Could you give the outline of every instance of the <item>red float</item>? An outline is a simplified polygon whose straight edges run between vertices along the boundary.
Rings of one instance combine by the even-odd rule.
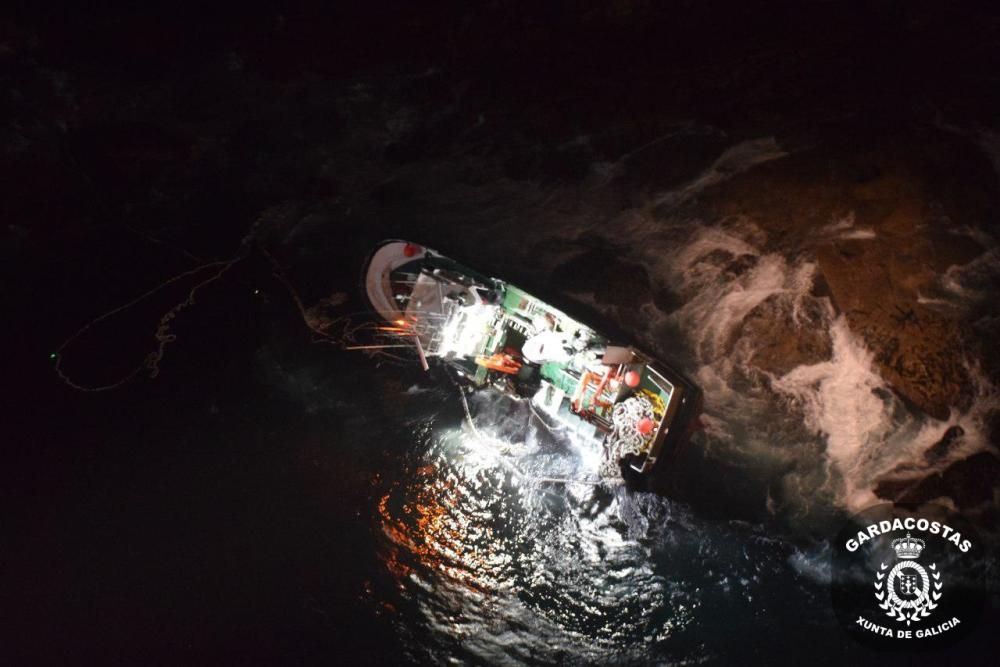
[[[639,433],[643,435],[647,435],[653,430],[654,426],[653,420],[647,417],[644,417],[637,422],[636,428]]]
[[[633,370],[629,370],[625,375],[625,383],[628,387],[633,388],[637,387],[640,383],[641,377],[639,373]]]

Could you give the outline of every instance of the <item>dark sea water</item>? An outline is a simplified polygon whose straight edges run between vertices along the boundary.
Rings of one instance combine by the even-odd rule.
[[[20,661],[200,662],[209,661],[520,664],[896,664],[897,657],[874,654],[850,643],[838,628],[830,606],[824,541],[775,521],[725,518],[727,498],[697,507],[652,493],[581,483],[589,470],[585,455],[520,404],[488,391],[470,397],[471,428],[459,394],[443,372],[422,373],[416,365],[388,364],[309,342],[292,309],[264,273],[247,270],[210,295],[179,333],[176,357],[160,378],[116,393],[88,396],[47,386],[46,401],[22,413],[17,422],[33,446],[16,460],[25,476],[11,475],[8,489],[30,513],[4,509],[9,518],[31,516],[31,523],[9,523],[2,590],[8,653]],[[962,654],[972,665],[991,640],[987,631],[967,640]]]

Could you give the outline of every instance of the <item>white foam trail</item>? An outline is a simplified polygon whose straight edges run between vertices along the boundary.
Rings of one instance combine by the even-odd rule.
[[[876,234],[871,228],[861,228],[849,231],[844,233],[839,236],[840,239],[849,240],[870,240],[876,238]]]
[[[877,235],[873,229],[866,227],[855,227],[855,213],[852,211],[843,217],[835,220],[819,230],[818,235],[822,239],[853,240],[868,240],[876,238]]]
[[[728,220],[725,225],[700,226],[692,233],[674,235],[641,216],[632,221],[635,232],[645,235],[645,259],[653,280],[677,293],[683,305],[668,316],[652,317],[651,332],[680,330],[688,341],[698,365],[694,377],[705,392],[707,443],[722,456],[740,456],[749,461],[771,460],[779,464],[823,453],[824,459],[816,459],[819,475],[795,474],[785,477],[784,489],[807,506],[818,490],[826,490],[837,504],[855,510],[879,501],[872,492],[881,479],[922,478],[989,446],[986,419],[990,410],[998,408],[997,392],[983,375],[972,369],[977,395],[970,408],[940,421],[910,412],[890,391],[861,340],[851,332],[844,318],[834,318],[828,303],[827,315],[817,324],[813,308],[806,317],[805,305],[813,287],[816,263],[763,251],[767,236],[749,220]],[[768,391],[746,378],[763,373],[749,362],[762,342],[741,333],[745,316],[776,294],[778,313],[785,312],[795,326],[828,326],[833,354],[827,361],[797,367],[781,378],[771,377],[771,389],[788,402],[784,411],[768,396]],[[950,288],[949,301],[964,307],[985,297],[1000,271],[1000,254],[994,241],[979,234],[976,240],[991,249],[966,265],[951,267],[942,278],[942,287]],[[867,238],[867,230],[858,230],[852,213],[823,228],[822,238]],[[926,455],[953,425],[965,431],[943,454]],[[804,423],[819,441],[795,432],[795,423]],[[761,429],[761,414],[773,414],[772,427]],[[663,238],[680,245],[665,252]]]
[[[1000,273],[1000,247],[993,245],[990,249],[966,264],[950,266],[940,278],[940,285],[948,292],[961,300],[968,301],[976,301],[990,297],[995,289],[997,278]]]
[[[829,543],[824,542],[820,545],[805,549],[796,549],[788,558],[789,565],[799,574],[826,586],[830,583],[832,573]]]
[[[953,234],[968,236],[987,250],[965,264],[949,266],[936,280],[929,294],[918,293],[917,302],[931,307],[950,316],[973,309],[978,304],[989,303],[996,291],[1000,274],[1000,246],[994,238],[986,232],[968,227],[960,227],[952,231]]]
[[[925,296],[918,291],[917,294],[917,303],[939,309],[950,309],[959,308],[958,304],[950,300]]]

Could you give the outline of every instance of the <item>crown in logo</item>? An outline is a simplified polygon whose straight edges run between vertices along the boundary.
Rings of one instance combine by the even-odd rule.
[[[908,532],[906,537],[898,539],[892,541],[891,545],[900,559],[914,559],[918,558],[925,546],[925,542],[918,538],[911,538]]]

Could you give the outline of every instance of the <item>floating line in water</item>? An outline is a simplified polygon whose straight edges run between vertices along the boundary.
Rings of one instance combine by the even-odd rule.
[[[60,344],[51,356],[55,373],[62,382],[73,389],[84,392],[102,392],[120,388],[146,370],[152,380],[156,378],[167,346],[176,341],[176,335],[171,332],[171,323],[183,310],[195,303],[196,294],[204,287],[220,279],[230,269],[249,255],[252,237],[248,235],[243,241],[240,252],[230,259],[209,262],[175,275],[127,302],[110,310],[86,323]],[[184,299],[169,309],[161,316],[154,334],[156,346],[135,368],[114,382],[102,385],[86,385],[73,380],[63,369],[64,351],[82,336],[98,324],[142,302],[168,286],[210,269],[217,269],[208,277],[194,285]],[[399,362],[407,362],[404,358],[383,350],[393,348],[413,348],[408,344],[361,344],[358,337],[363,334],[372,334],[371,338],[395,341],[413,336],[413,332],[397,332],[369,321],[354,324],[351,313],[335,319],[324,328],[315,325],[295,288],[276,259],[264,247],[257,247],[272,266],[272,274],[284,287],[296,306],[304,323],[318,338],[313,341],[337,344],[344,350],[366,350],[370,355]],[[332,335],[327,331],[339,329],[339,335]],[[184,253],[191,257],[196,257],[190,253]]]
[[[600,486],[604,483],[600,481],[564,478],[544,477],[537,477],[532,480],[541,483],[577,484],[582,484],[592,486]]]
[[[144,370],[148,370],[151,378],[157,377],[159,373],[159,363],[162,359],[167,345],[176,340],[176,335],[170,333],[171,321],[183,310],[194,303],[196,293],[205,286],[218,280],[233,266],[245,257],[245,253],[225,261],[210,262],[172,277],[128,302],[107,312],[88,322],[63,342],[52,355],[55,361],[54,369],[60,380],[72,388],[84,392],[102,392],[117,388],[127,383]],[[73,381],[62,369],[63,351],[81,336],[97,324],[143,301],[162,289],[180,280],[211,268],[218,267],[218,271],[195,285],[189,292],[186,299],[178,303],[161,316],[154,335],[157,345],[132,371],[119,380],[109,384],[96,386],[86,386]]]

